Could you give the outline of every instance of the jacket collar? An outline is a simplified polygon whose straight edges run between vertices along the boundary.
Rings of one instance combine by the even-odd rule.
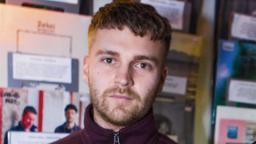
[[[86,132],[91,140],[92,141],[97,144],[100,143],[113,143],[114,141],[114,135],[117,134],[120,142],[120,144],[140,144],[145,143],[149,144],[154,143],[158,140],[158,135],[157,137],[158,132],[155,126],[152,109],[142,120],[141,120],[134,124],[130,126],[126,127],[122,129],[117,133],[116,133],[112,130],[108,129],[104,129],[94,122],[93,117],[92,109],[93,109],[92,105],[89,105],[86,110],[85,119],[85,127],[84,132]]]

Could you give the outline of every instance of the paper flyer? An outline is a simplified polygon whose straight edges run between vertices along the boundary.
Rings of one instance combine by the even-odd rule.
[[[242,14],[234,13],[231,29],[231,36],[237,38],[248,40],[256,41],[256,31],[254,31],[256,28],[256,18],[253,16],[246,15]]]
[[[236,79],[232,79],[229,81],[228,92],[228,100],[232,102],[246,103],[251,104],[256,104],[256,83],[255,81],[245,80]]]

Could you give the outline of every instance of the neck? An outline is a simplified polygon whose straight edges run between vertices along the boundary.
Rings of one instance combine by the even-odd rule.
[[[94,109],[93,110],[93,118],[96,123],[101,127],[105,129],[110,129],[114,131],[115,132],[117,132],[125,126],[118,126],[106,121],[106,120],[103,119],[98,112]]]
[[[67,122],[66,124],[68,129],[70,129],[74,127],[75,123],[73,122]]]
[[[30,130],[30,128],[26,128],[22,122],[21,125],[24,129],[25,132],[29,132]]]

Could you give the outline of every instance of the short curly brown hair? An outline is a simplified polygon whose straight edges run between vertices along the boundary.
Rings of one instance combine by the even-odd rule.
[[[89,33],[88,31],[89,39],[88,41],[90,49],[93,37],[97,29],[113,29],[118,28],[116,29],[122,30],[125,25],[137,36],[143,36],[149,33],[151,36],[151,40],[156,41],[160,41],[163,45],[167,53],[169,49],[171,38],[171,27],[167,19],[159,15],[153,7],[149,5],[137,2],[131,1],[121,1],[117,2],[114,2],[106,5],[100,8],[98,12],[93,16],[91,23],[89,27]]]

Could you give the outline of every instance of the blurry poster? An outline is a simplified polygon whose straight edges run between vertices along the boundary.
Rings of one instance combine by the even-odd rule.
[[[213,108],[212,119],[215,120],[215,116],[216,110],[217,105],[225,105],[227,102],[227,100],[235,102],[246,103],[250,102],[252,105],[255,93],[253,87],[253,83],[256,79],[256,58],[255,54],[256,50],[256,46],[255,43],[245,42],[241,41],[227,40],[220,40],[219,43],[217,62],[215,86],[213,101]],[[242,80],[244,81],[232,81],[232,79]],[[242,90],[244,91],[238,91],[238,88]],[[251,96],[246,96],[243,94],[249,95]]]
[[[256,104],[256,82],[252,81],[239,80],[235,79],[231,79],[229,83],[228,94],[228,100],[234,102],[246,103],[251,104]]]
[[[216,124],[215,129],[215,133],[214,144],[226,144],[233,143],[250,144],[256,141],[256,110],[254,109],[245,108],[241,108],[225,106],[218,106],[217,111]]]
[[[201,54],[203,41],[202,37],[195,35],[179,32],[173,32],[172,35],[172,41],[170,47],[170,51],[175,51],[179,53],[183,53],[185,55],[192,57],[197,60],[200,58]]]
[[[62,138],[63,138],[69,134],[65,134],[47,133],[38,133],[32,132],[34,133],[24,132],[9,132],[8,135],[8,144],[48,144],[52,142],[56,141]]]
[[[154,115],[156,124],[157,127],[159,132],[167,136],[175,141],[179,144],[183,144],[192,143],[193,139],[193,128],[194,122],[193,124],[194,114],[194,110],[193,101],[187,102],[179,100],[173,100],[169,98],[159,97],[158,96],[153,106]]]
[[[231,36],[237,38],[248,40],[251,40],[256,41],[256,30],[255,32],[256,26],[256,18],[253,16],[246,15],[242,14],[234,13],[232,24],[231,31]]]
[[[150,4],[151,5],[155,7],[155,8],[160,14],[168,19],[173,29],[179,30],[183,30],[183,28],[184,22],[183,22],[185,3],[184,1],[180,1],[166,0],[141,0],[142,3]]]

